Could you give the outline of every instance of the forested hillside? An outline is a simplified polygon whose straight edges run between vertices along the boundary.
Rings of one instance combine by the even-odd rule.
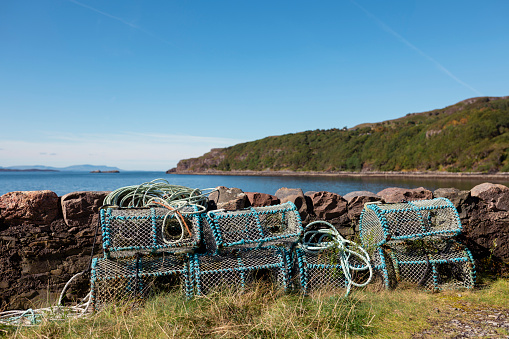
[[[274,136],[221,149],[216,149],[198,158],[181,160],[176,168],[176,172],[201,172],[209,170],[253,170],[257,171],[274,170],[313,171],[402,171],[497,172],[509,172],[509,97],[484,97],[465,100],[449,107],[422,113],[409,114],[399,119],[372,124],[363,124],[350,129],[340,129],[316,130],[278,136]]]

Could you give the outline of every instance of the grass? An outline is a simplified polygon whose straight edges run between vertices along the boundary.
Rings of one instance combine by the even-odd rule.
[[[230,291],[219,292],[187,301],[177,292],[158,295],[148,300],[142,305],[112,305],[102,311],[81,319],[62,322],[45,322],[39,326],[26,328],[0,328],[0,336],[13,338],[212,338],[410,338],[412,334],[429,327],[431,322],[445,317],[436,310],[463,300],[478,306],[509,308],[509,282],[503,278],[492,282],[484,289],[469,291],[451,291],[432,293],[409,287],[388,291],[371,285],[364,289],[354,290],[347,299],[336,291],[324,290],[305,296],[296,293],[283,294],[269,286],[261,284],[255,285],[244,294]]]

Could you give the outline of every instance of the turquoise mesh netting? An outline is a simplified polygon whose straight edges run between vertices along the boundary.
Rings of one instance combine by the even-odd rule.
[[[360,236],[362,243],[369,251],[373,267],[378,272],[387,288],[394,288],[400,283],[404,282],[435,291],[448,288],[470,288],[474,286],[476,276],[474,262],[471,254],[467,247],[454,239],[461,232],[462,228],[459,216],[454,206],[448,199],[442,198],[390,204],[377,203],[373,204],[366,204],[362,212],[360,222]]]
[[[139,208],[124,208],[112,207],[101,209],[100,213],[103,242],[103,249],[107,257],[131,256],[135,253],[176,252],[192,251],[197,248],[200,242],[201,232],[200,218],[195,214],[198,210],[196,206],[186,206],[177,211],[161,207]]]

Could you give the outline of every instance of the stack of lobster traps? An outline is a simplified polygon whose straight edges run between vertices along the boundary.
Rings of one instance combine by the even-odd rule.
[[[300,216],[294,203],[288,202],[280,205],[254,208],[237,211],[211,211],[206,214],[204,225],[204,241],[207,248],[207,254],[195,254],[192,259],[196,294],[201,295],[222,284],[237,286],[242,289],[251,282],[260,279],[269,280],[281,290],[285,291],[289,289],[298,290],[305,294],[321,288],[342,289],[349,291],[351,284],[350,271],[368,271],[369,260],[359,260],[360,256],[351,248],[359,249],[355,244],[344,240],[334,228],[326,222],[314,222],[303,228]],[[316,229],[313,224],[318,225]]]
[[[289,201],[283,204],[263,207],[252,207],[248,209],[234,211],[214,210],[203,215],[203,229],[206,252],[202,254],[198,253],[194,254],[191,259],[194,277],[196,295],[203,295],[214,289],[226,285],[241,289],[245,289],[248,284],[258,280],[265,280],[269,281],[285,291],[291,287],[291,259],[290,252],[292,245],[298,241],[303,229],[300,215],[295,205]]]
[[[371,280],[372,268],[381,275],[387,287],[395,287],[398,283],[406,281],[434,290],[450,287],[472,287],[475,281],[475,271],[470,251],[454,238],[462,229],[456,209],[447,199],[438,199],[390,204],[366,204],[360,219],[360,235],[364,248],[342,237],[332,225],[324,221],[313,222],[304,228],[296,206],[290,202],[272,206],[256,207],[233,211],[219,210],[206,211],[203,205],[188,204],[174,208],[164,204],[154,204],[143,207],[126,207],[106,206],[100,210],[100,220],[104,257],[93,259],[91,270],[91,297],[93,308],[97,310],[114,301],[141,300],[159,291],[180,290],[188,298],[205,295],[224,287],[243,291],[253,282],[267,281],[284,291],[295,289],[306,293],[326,287],[344,289],[348,295],[351,286],[364,286]]]
[[[201,221],[197,207],[183,207],[179,212],[162,207],[131,208],[107,207],[100,210],[100,218],[104,258],[93,258],[91,270],[91,296],[94,309],[99,309],[112,301],[121,300],[135,300],[144,298],[160,289],[166,289],[181,288],[186,295],[192,295],[192,276],[189,263],[190,254],[197,249],[200,243],[201,231]]]
[[[255,281],[267,280],[286,291],[291,286],[291,247],[302,234],[302,223],[297,209],[292,202],[264,207],[257,207],[236,211],[213,210],[207,213],[190,206],[175,211],[160,207],[130,208],[108,207],[101,209],[100,214],[104,257],[92,260],[91,295],[96,310],[113,301],[140,299],[160,290],[181,289],[186,296],[204,295],[226,285],[241,290]]]
[[[377,203],[369,203],[365,205],[360,218],[360,236],[363,246],[368,249],[373,267],[382,278],[387,288],[393,288],[402,283],[414,284],[430,290],[436,291],[449,288],[470,288],[474,286],[476,276],[473,258],[468,248],[456,240],[456,236],[461,232],[462,228],[459,216],[455,207],[448,199],[442,198],[387,204]]]

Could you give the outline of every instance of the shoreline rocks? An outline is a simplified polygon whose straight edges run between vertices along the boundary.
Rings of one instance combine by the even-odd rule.
[[[223,171],[211,169],[207,169],[202,171],[190,170],[186,168],[178,169],[176,167],[166,171],[166,174],[170,174],[177,175],[181,174],[188,175],[214,175],[235,176],[239,175],[246,176],[315,176],[338,177],[363,177],[402,178],[406,177],[413,178],[431,178],[436,179],[440,178],[451,179],[474,179],[498,181],[498,180],[509,181],[509,172],[497,172],[493,173],[473,172],[456,172],[434,171],[362,171],[358,172],[346,171],[296,171],[286,170],[276,171],[268,170],[264,171],[244,170],[237,170]]]

